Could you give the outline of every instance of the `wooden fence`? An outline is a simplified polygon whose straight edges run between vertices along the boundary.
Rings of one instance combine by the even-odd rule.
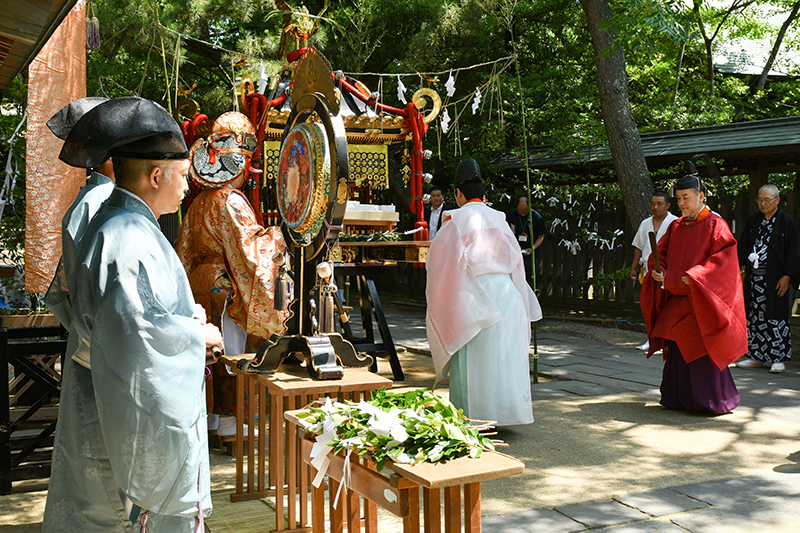
[[[597,232],[606,235],[620,228],[625,232],[617,238],[615,247],[611,248],[581,242],[581,248],[574,253],[562,243],[562,239],[571,240],[562,229],[558,228],[546,238],[541,248],[542,265],[537,285],[541,292],[540,299],[543,306],[553,304],[587,312],[639,312],[639,284],[630,280],[627,276],[615,279],[607,278],[622,269],[629,269],[633,258],[632,235],[626,228],[626,215],[621,202],[616,209],[607,210],[597,223]],[[730,205],[720,205],[716,197],[710,197],[707,205],[725,219],[738,239],[747,217],[758,208],[748,194],[731,198]],[[788,193],[781,207],[797,219],[797,208],[794,193]],[[544,207],[541,211],[550,228],[550,223],[561,213]],[[671,211],[676,215],[680,213],[674,200]]]
[[[577,222],[570,220],[570,232],[559,226],[547,236],[540,250],[542,265],[537,283],[545,313],[556,306],[577,311],[622,314],[639,314],[639,285],[625,276],[615,279],[608,278],[621,269],[629,270],[633,256],[632,235],[626,228],[626,213],[621,203],[615,206],[606,205],[597,217],[597,233],[607,236],[619,229],[623,230],[612,248],[580,241],[581,248],[574,253],[562,243],[562,239],[575,241]],[[425,281],[424,270],[402,262],[397,267],[387,268],[375,281],[384,300],[413,300],[425,302]],[[753,195],[745,194],[731,198],[729,205],[720,205],[716,197],[709,198],[708,205],[728,222],[737,240],[748,216],[757,210]],[[549,232],[555,219],[567,217],[566,213],[556,207],[552,208],[542,201],[533,205],[543,215]],[[783,195],[781,208],[797,219],[799,212],[794,192]],[[678,216],[677,202],[672,200],[671,211]],[[796,316],[791,323],[800,325],[800,316]]]

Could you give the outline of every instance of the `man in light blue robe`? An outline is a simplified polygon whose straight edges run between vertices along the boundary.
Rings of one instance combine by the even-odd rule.
[[[88,367],[88,346],[81,344],[78,336],[72,334],[72,313],[67,282],[69,275],[74,271],[78,246],[91,220],[104,202],[108,199],[115,186],[114,180],[107,175],[113,176],[113,163],[110,159],[89,176],[86,183],[79,191],[76,199],[67,211],[62,221],[62,256],[53,280],[45,297],[45,302],[50,310],[70,334],[65,357],[74,358],[84,365]]]
[[[91,369],[65,357],[59,418],[54,445],[51,480],[42,532],[186,532],[202,530],[202,517],[211,511],[204,382],[205,348],[222,343],[218,329],[193,319],[195,305],[183,266],[157,224],[159,215],[176,211],[187,189],[188,154],[178,126],[160,105],[138,98],[120,98],[101,105],[85,115],[81,122],[100,110],[84,128],[84,139],[62,149],[62,159],[78,167],[107,158],[109,151],[114,158],[117,186],[92,220],[78,246],[75,268],[66,280],[72,300],[72,334],[88,347]],[[85,142],[87,129],[100,130],[94,142]]]

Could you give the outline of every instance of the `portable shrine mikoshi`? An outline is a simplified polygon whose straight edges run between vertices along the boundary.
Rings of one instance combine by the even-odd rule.
[[[371,357],[358,355],[353,345],[336,332],[334,316],[343,316],[333,275],[333,263],[342,260],[338,239],[343,229],[346,207],[351,196],[362,197],[369,194],[371,180],[388,179],[388,171],[378,172],[369,166],[386,168],[388,156],[386,144],[404,141],[411,135],[414,147],[409,155],[410,208],[417,216],[415,240],[426,241],[427,235],[422,206],[422,137],[441,106],[437,94],[429,89],[420,90],[403,110],[379,103],[358,81],[333,71],[322,54],[308,46],[287,54],[287,63],[269,98],[256,92],[252,82],[245,78],[241,87],[242,105],[256,127],[258,146],[253,154],[253,167],[261,167],[261,177],[252,172],[250,182],[260,184],[251,188],[251,200],[261,221],[269,225],[281,224],[293,259],[290,265],[281,265],[281,276],[276,282],[276,305],[283,305],[291,277],[294,282],[294,297],[288,305],[290,313],[285,336],[274,336],[260,347],[254,360],[240,362],[240,369],[250,372],[273,372],[283,360],[302,354],[310,374],[317,379],[340,379],[346,366],[375,366]],[[194,118],[183,123],[188,143],[205,133],[208,119],[197,112],[194,101],[185,99],[179,102],[179,113],[195,112]],[[434,101],[433,109],[423,116],[418,109],[426,107],[426,97]],[[367,178],[353,184],[349,178],[351,169]],[[397,213],[385,213],[379,217],[396,220]],[[355,157],[348,158],[351,146]]]
[[[388,145],[404,142],[411,136],[412,148],[406,155],[407,168],[403,168],[411,190],[410,209],[416,216],[415,228],[423,230],[415,234],[415,240],[427,241],[427,225],[424,220],[422,201],[422,181],[431,177],[422,172],[422,160],[432,155],[422,149],[422,139],[428,130],[428,124],[436,118],[441,107],[441,100],[433,89],[423,88],[416,92],[404,109],[380,104],[377,93],[371,93],[363,83],[338,71],[330,73],[333,83],[327,96],[333,102],[344,126],[348,147],[347,163],[349,172],[348,199],[371,204],[375,199],[373,189],[388,188]],[[260,190],[261,208],[266,223],[279,223],[281,214],[274,201],[277,197],[277,180],[279,148],[291,110],[291,101],[297,94],[297,85],[304,83],[310,72],[318,73],[322,67],[331,70],[324,57],[311,47],[291,52],[287,57],[288,63],[269,98],[256,92],[252,82],[245,78],[241,85],[241,90],[251,118],[259,124],[259,133],[263,132],[263,173]],[[388,217],[376,217],[382,220],[374,225],[369,223],[370,216],[355,224],[369,229],[380,226]],[[355,219],[357,215],[349,215],[348,219]]]
[[[254,360],[240,362],[238,367],[247,372],[274,372],[282,361],[296,355],[305,360],[309,374],[316,379],[340,379],[343,375],[343,366],[368,366],[373,362],[371,357],[357,354],[353,346],[335,331],[333,269],[328,257],[329,243],[338,239],[347,199],[347,141],[339,111],[333,79],[324,57],[310,48],[300,57],[292,79],[293,105],[285,125],[281,148],[276,192],[278,208],[283,222],[283,230],[293,259],[290,270],[281,264],[281,276],[291,276],[294,281],[294,297],[289,305],[290,317],[286,323],[286,335],[275,335],[260,347]],[[276,306],[282,306],[285,299],[276,293]],[[283,287],[283,280],[279,279],[275,287]]]

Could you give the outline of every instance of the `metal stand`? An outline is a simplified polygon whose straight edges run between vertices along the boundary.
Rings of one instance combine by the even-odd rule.
[[[368,270],[361,267],[340,266],[336,268],[338,275],[356,277],[359,294],[359,302],[364,337],[355,337],[348,322],[340,320],[344,339],[352,343],[358,353],[366,352],[373,356],[373,362],[370,366],[370,371],[377,372],[377,357],[388,358],[395,381],[404,381],[404,375],[380,300],[375,285]],[[373,314],[382,340],[376,344],[373,323]]]

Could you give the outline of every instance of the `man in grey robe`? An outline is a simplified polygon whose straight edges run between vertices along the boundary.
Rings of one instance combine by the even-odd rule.
[[[45,297],[45,302],[50,310],[67,330],[72,333],[71,319],[72,311],[66,279],[74,269],[76,261],[77,247],[91,220],[104,202],[108,199],[115,186],[112,160],[109,158],[91,170],[85,185],[80,190],[62,219],[61,229],[62,256],[53,280]],[[47,123],[48,128],[59,138],[66,141],[72,129],[80,118],[96,106],[109,100],[101,97],[86,97],[69,103],[60,109]],[[76,335],[69,335],[65,357],[74,357],[84,365],[88,365],[88,351]]]
[[[119,98],[100,105],[82,117],[69,134],[60,157],[71,165],[91,167],[112,155],[118,185],[94,217],[77,246],[75,269],[66,279],[70,295],[72,332],[88,349],[90,368],[65,357],[63,372],[60,411],[54,446],[51,480],[42,532],[136,532],[167,533],[196,531],[211,509],[205,404],[204,371],[206,347],[222,345],[218,328],[193,319],[195,305],[183,266],[157,224],[159,215],[176,211],[187,189],[188,153],[179,128],[166,111],[152,101],[136,98]]]

